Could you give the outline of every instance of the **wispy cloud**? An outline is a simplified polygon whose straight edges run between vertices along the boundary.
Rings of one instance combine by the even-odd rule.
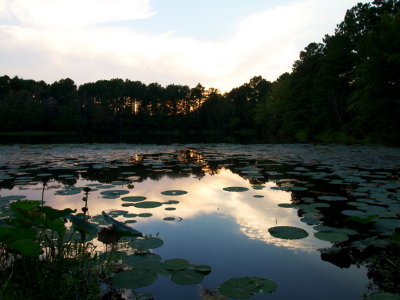
[[[0,69],[6,74],[45,80],[51,82],[60,78],[71,77],[79,83],[112,77],[129,78],[149,82],[156,81],[163,84],[174,83],[194,85],[198,82],[224,90],[237,86],[249,80],[252,76],[261,75],[272,81],[283,72],[290,71],[292,63],[298,56],[298,52],[310,42],[319,41],[325,33],[332,32],[335,26],[343,17],[346,10],[357,2],[352,0],[339,0],[332,3],[327,1],[305,0],[295,2],[244,17],[236,26],[236,31],[218,41],[206,41],[187,36],[180,36],[172,32],[157,34],[145,33],[135,29],[134,22],[122,23],[106,26],[105,23],[150,18],[156,13],[148,0],[6,0],[0,4],[0,37],[2,41],[0,45]]]

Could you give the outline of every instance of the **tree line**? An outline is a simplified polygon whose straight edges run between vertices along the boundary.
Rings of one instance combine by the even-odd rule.
[[[396,0],[376,0],[371,3],[360,3],[348,10],[343,21],[337,25],[334,35],[326,35],[321,43],[311,43],[301,52],[298,60],[294,62],[292,72],[282,74],[273,83],[259,76],[252,77],[248,82],[225,93],[213,88],[207,89],[200,84],[192,88],[186,85],[171,84],[164,87],[157,83],[146,84],[139,81],[117,79],[103,80],[83,84],[78,87],[73,80],[67,78],[48,84],[44,82],[5,76],[0,77],[0,132],[31,131],[63,131],[99,135],[106,134],[115,135],[132,132],[150,133],[157,131],[193,132],[216,131],[226,134],[240,133],[258,135],[260,142],[367,142],[396,145],[400,144],[400,2]]]

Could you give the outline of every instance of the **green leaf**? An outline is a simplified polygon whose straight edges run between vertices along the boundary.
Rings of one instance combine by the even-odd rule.
[[[8,239],[11,235],[13,231],[13,228],[1,226],[0,229],[0,241],[4,241]]]
[[[383,293],[378,293],[372,294],[366,299],[370,300],[400,300],[400,295],[398,294],[387,293],[381,292]]]
[[[174,283],[182,285],[188,285],[197,284],[201,282],[203,280],[204,276],[203,274],[194,270],[180,270],[175,272],[171,274],[171,279]]]
[[[136,249],[143,250],[153,249],[161,247],[164,243],[160,238],[152,237],[148,237],[150,238],[137,239],[133,239],[129,244],[131,247]]]
[[[113,225],[114,225],[115,229],[122,235],[127,236],[141,237],[142,235],[142,233],[128,226],[123,223],[116,220],[103,211],[102,214],[105,220],[109,223]]]
[[[66,229],[64,221],[60,219],[56,219],[54,220],[46,220],[45,224],[46,228],[47,228],[54,231],[58,233],[59,237],[63,237],[66,231]]]
[[[63,217],[65,217],[70,214],[76,212],[76,209],[74,210],[67,208],[62,210],[58,210],[48,206],[43,206],[45,207],[39,207],[39,210],[43,212],[46,216],[52,220],[57,219]]]
[[[244,192],[249,190],[248,188],[242,187],[227,187],[222,189],[225,191],[232,192]]]
[[[177,196],[187,194],[187,191],[179,190],[169,190],[161,192],[161,194],[171,196]]]
[[[153,208],[161,206],[162,204],[161,202],[151,201],[143,201],[145,202],[141,202],[135,203],[132,205],[138,208]]]
[[[177,270],[181,270],[189,268],[190,265],[188,261],[184,259],[170,259],[163,262],[163,264],[164,268],[177,271]]]
[[[134,289],[150,285],[151,284],[156,281],[157,277],[156,273],[150,270],[146,269],[134,269],[136,270],[131,270],[118,273],[112,278],[112,282],[116,287],[130,289]]]
[[[227,281],[220,285],[218,289],[224,295],[233,298],[248,298],[257,293],[266,294],[271,293],[275,291],[277,287],[275,283],[269,279],[257,277],[246,277],[242,278],[234,278]]]
[[[127,256],[123,259],[124,263],[128,265],[129,266],[140,268],[148,264],[153,263],[160,263],[162,258],[158,255],[153,253],[146,253],[144,254],[136,254]]]
[[[348,220],[354,222],[365,225],[374,221],[378,216],[379,215],[371,215],[369,216],[362,217],[358,216],[353,216],[348,218]]]
[[[198,272],[202,272],[201,273],[207,274],[211,272],[211,267],[207,265],[197,265],[193,268]]]
[[[20,252],[23,256],[36,257],[41,254],[42,254],[43,251],[38,242],[30,240],[31,239],[20,239],[9,245],[13,248]]]
[[[275,226],[277,227],[272,227],[268,229],[268,231],[272,236],[277,238],[293,240],[296,239],[302,239],[307,237],[308,235],[307,231],[303,230],[305,229],[289,226]]]
[[[333,242],[334,243],[338,243],[346,241],[349,239],[347,235],[343,233],[339,232],[325,231],[319,231],[314,234],[315,237],[321,240]]]
[[[121,198],[122,201],[129,202],[138,202],[146,200],[147,198],[143,196],[129,196]]]

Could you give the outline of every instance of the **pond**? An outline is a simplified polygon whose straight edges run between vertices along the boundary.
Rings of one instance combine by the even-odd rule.
[[[84,187],[90,187],[86,209],[92,222],[104,227],[103,212],[139,231],[163,239],[163,245],[151,251],[161,256],[163,260],[182,258],[193,264],[210,266],[212,271],[203,278],[200,284],[179,285],[167,276],[159,275],[155,282],[136,291],[151,294],[156,299],[203,299],[206,289],[214,289],[230,279],[255,276],[266,278],[273,281],[278,288],[269,295],[253,295],[250,299],[361,299],[363,295],[373,293],[380,289],[396,292],[396,267],[400,260],[391,250],[399,241],[398,236],[400,225],[400,151],[395,148],[367,146],[301,145],[239,145],[217,144],[136,145],[126,144],[54,144],[50,145],[0,145],[0,201],[2,218],[8,215],[10,203],[18,199],[43,200],[48,205],[58,209],[71,208],[80,211],[83,207]],[[390,263],[381,262],[384,257],[395,266],[391,268]]]

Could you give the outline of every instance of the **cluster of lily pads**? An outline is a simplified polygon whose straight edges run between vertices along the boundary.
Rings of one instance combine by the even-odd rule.
[[[0,197],[1,210],[6,216],[9,202],[25,198],[23,190],[45,182],[56,181],[65,185],[54,193],[59,196],[68,196],[82,193],[82,188],[73,186],[79,178],[101,182],[88,184],[93,190],[98,189],[103,199],[114,199],[121,198],[121,207],[152,208],[167,204],[166,210],[175,210],[171,205],[179,203],[175,199],[165,202],[149,201],[143,196],[128,196],[129,190],[117,188],[117,186],[126,186],[130,189],[136,181],[144,180],[148,177],[156,179],[165,176],[173,178],[186,177],[192,174],[200,179],[206,173],[213,174],[222,169],[228,169],[251,182],[253,191],[263,190],[265,182],[275,182],[273,189],[285,191],[292,194],[292,202],[278,204],[283,209],[297,209],[301,221],[308,226],[309,230],[288,226],[278,226],[267,229],[272,237],[287,239],[299,239],[306,238],[312,233],[315,238],[332,243],[332,248],[320,249],[321,254],[337,253],[337,249],[351,248],[361,252],[371,248],[383,249],[390,244],[390,238],[400,229],[400,184],[399,180],[400,154],[396,149],[367,146],[348,147],[344,146],[280,145],[254,145],[250,146],[230,145],[201,145],[137,146],[117,145],[74,145],[69,147],[58,145],[46,147],[36,146],[31,147],[7,146],[0,148],[0,167],[0,188],[18,187],[22,194]],[[111,217],[124,216],[126,223],[135,223],[135,217],[150,217],[150,213],[135,214],[127,211],[109,211]],[[231,186],[223,189],[228,192],[247,192],[249,187]],[[162,195],[177,196],[185,194],[184,190],[163,191]],[[101,216],[94,216],[93,221],[102,222]],[[165,217],[165,221],[173,221],[176,217]],[[252,194],[256,198],[262,198],[263,195]]]

